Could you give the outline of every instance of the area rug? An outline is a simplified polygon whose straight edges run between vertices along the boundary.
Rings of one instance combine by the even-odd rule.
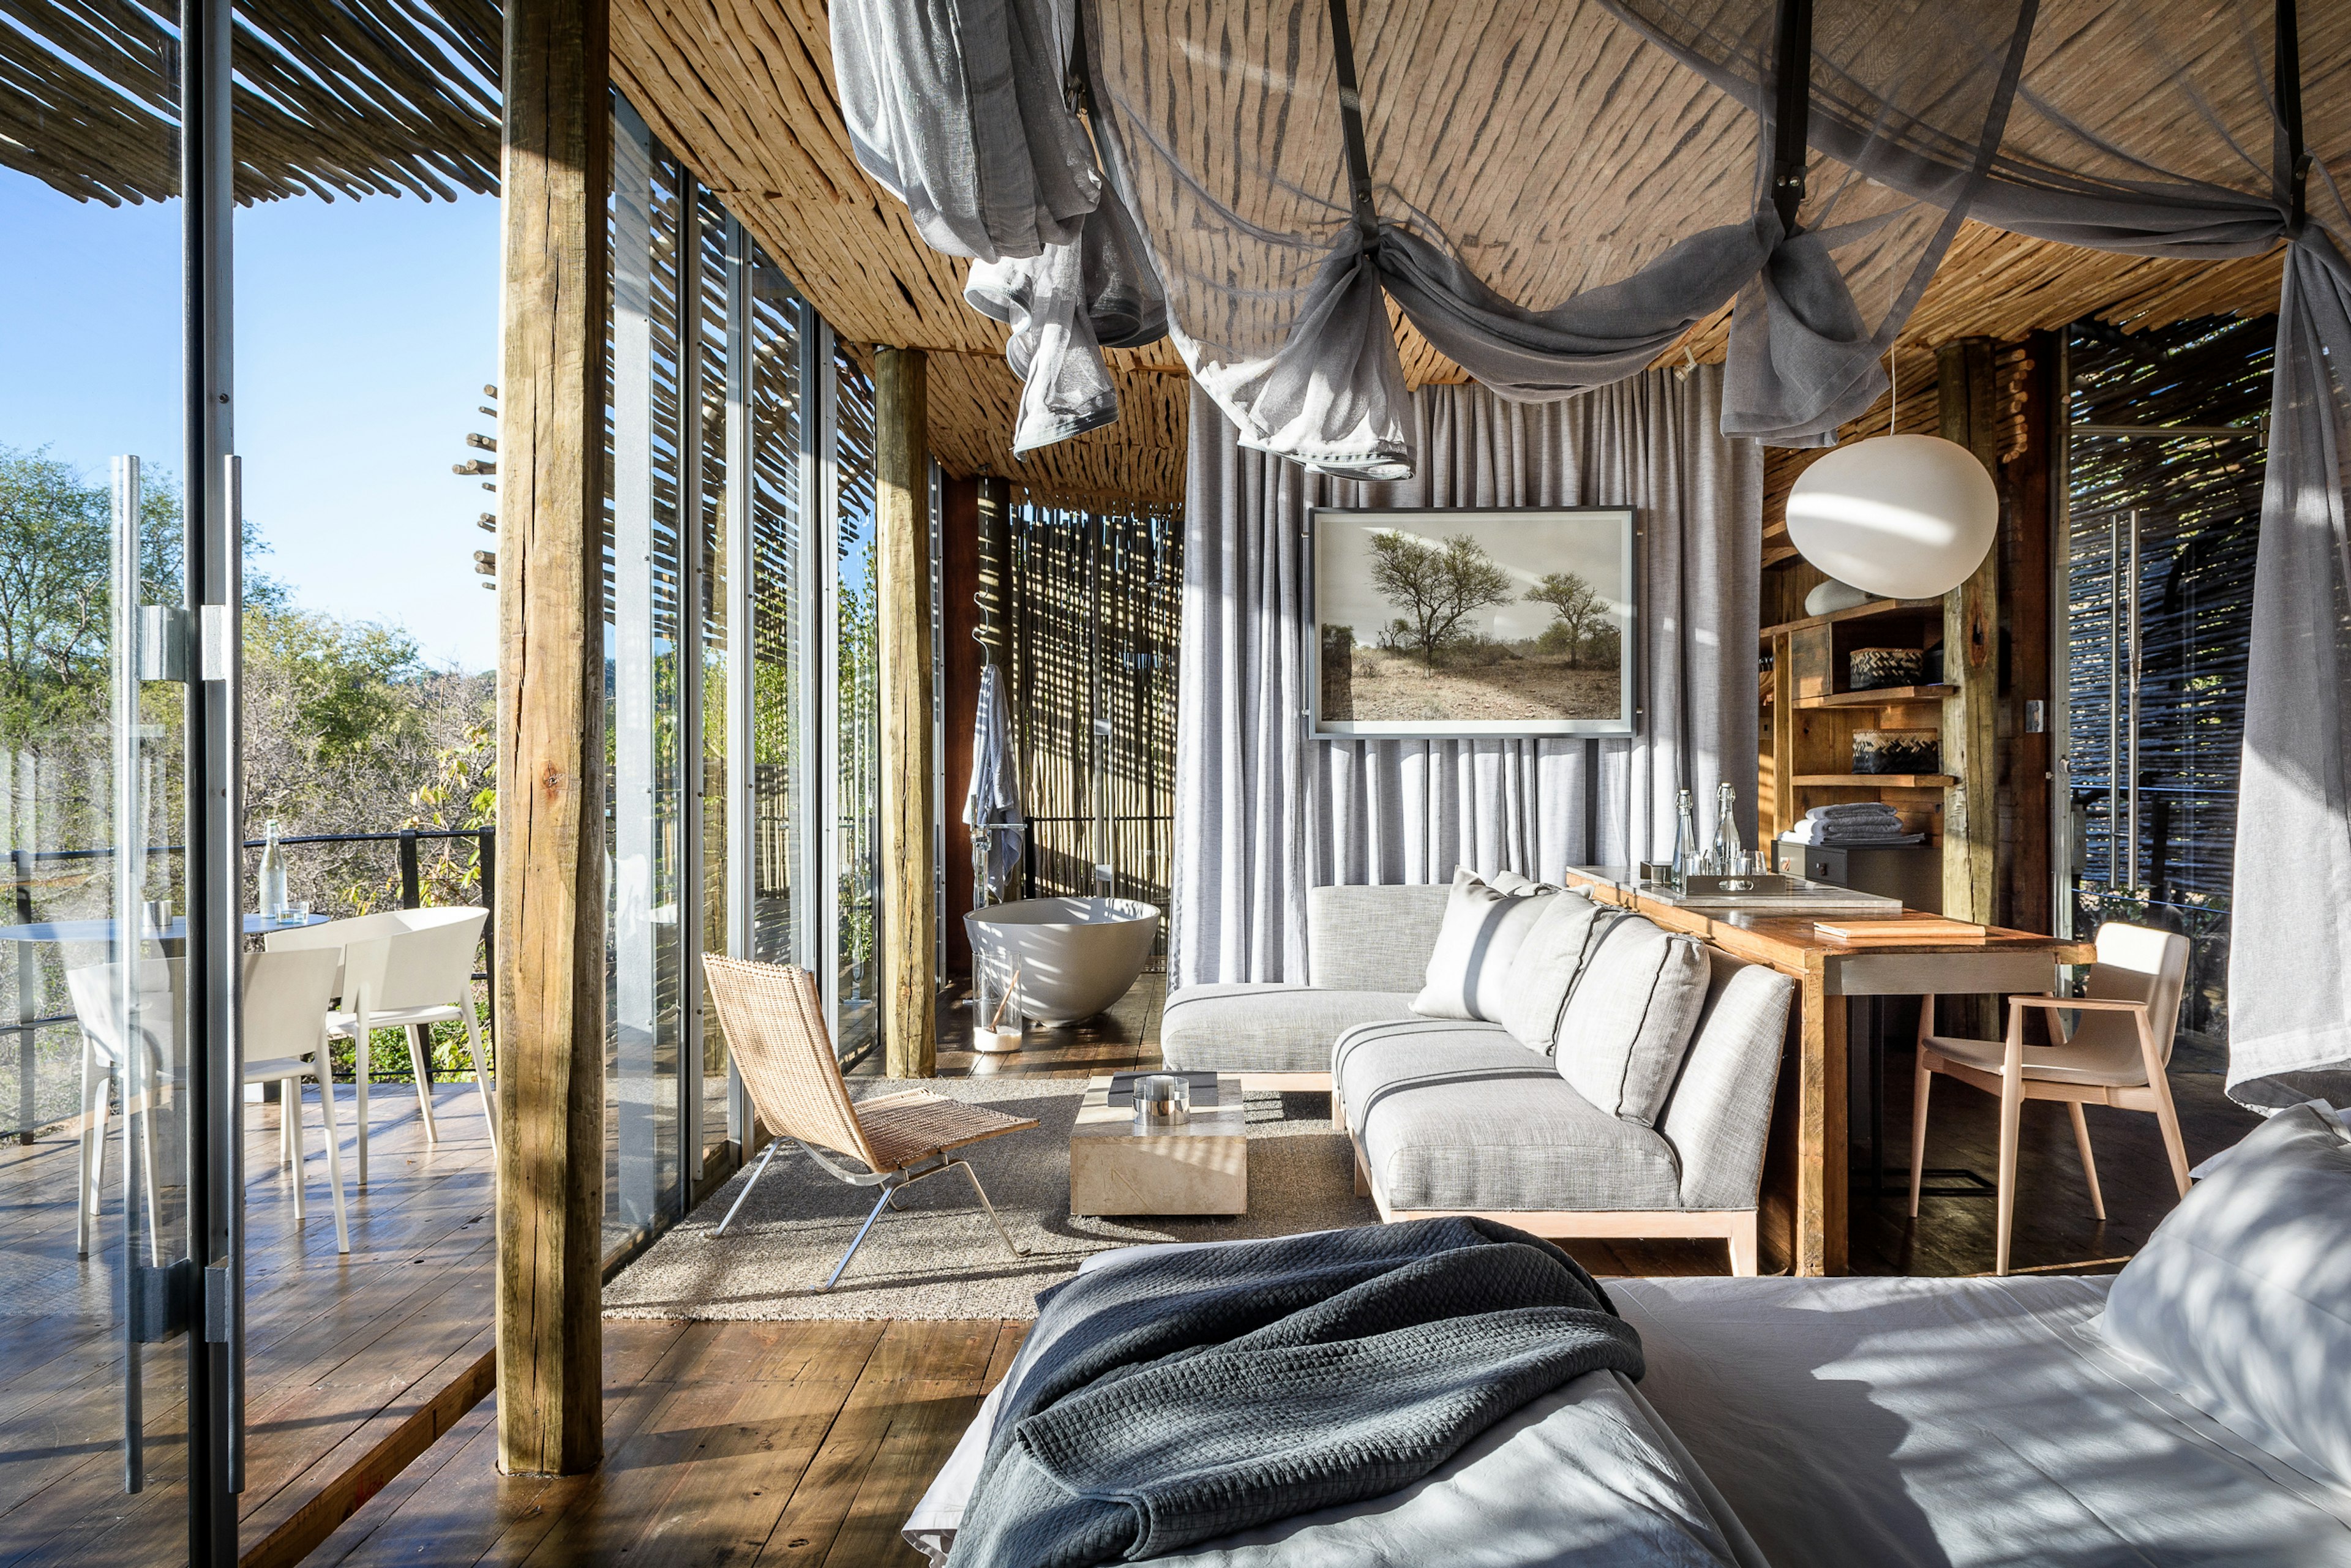
[[[858,1100],[915,1086],[1040,1122],[1037,1129],[990,1140],[966,1152],[1000,1217],[1029,1255],[1009,1256],[963,1177],[950,1173],[918,1183],[899,1199],[905,1212],[886,1208],[831,1292],[816,1291],[871,1210],[873,1193],[835,1181],[795,1148],[781,1149],[724,1238],[715,1232],[749,1176],[740,1172],[604,1287],[607,1317],[712,1320],[1034,1318],[1036,1293],[1071,1276],[1087,1254],[1136,1243],[1261,1238],[1377,1221],[1371,1200],[1353,1196],[1352,1158],[1345,1137],[1331,1128],[1327,1094],[1249,1093],[1249,1214],[1232,1218],[1073,1218],[1069,1213],[1068,1143],[1084,1085],[1075,1079],[998,1078],[853,1083]]]

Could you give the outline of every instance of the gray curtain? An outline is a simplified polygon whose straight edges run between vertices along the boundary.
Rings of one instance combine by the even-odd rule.
[[[1195,389],[1188,465],[1183,660],[1179,681],[1171,974],[1175,984],[1304,977],[1306,889],[1319,883],[1447,881],[1457,865],[1555,878],[1568,864],[1625,862],[1669,851],[1676,790],[1687,784],[1708,803],[1720,779],[1740,790],[1743,831],[1753,835],[1761,449],[1720,434],[1721,367],[1648,372],[1558,403],[1513,404],[1478,386],[1431,386],[1412,393],[1406,409],[1422,467],[1410,482],[1368,485],[1316,475],[1244,445],[1214,401]],[[1642,732],[1634,739],[1319,741],[1307,737],[1306,510],[1312,506],[1633,505],[1644,528],[1638,609]]]

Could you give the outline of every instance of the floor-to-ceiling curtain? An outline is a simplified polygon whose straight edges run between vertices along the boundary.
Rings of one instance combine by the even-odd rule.
[[[1760,447],[1720,434],[1721,368],[1705,365],[1687,371],[1650,371],[1558,403],[1514,404],[1477,385],[1423,387],[1410,401],[1421,469],[1409,482],[1372,486],[1332,479],[1244,446],[1213,402],[1195,389],[1187,477],[1186,585],[1177,735],[1176,881],[1171,920],[1174,983],[1297,978],[1304,974],[1306,889],[1320,883],[1444,881],[1460,865],[1553,878],[1568,864],[1621,862],[1669,850],[1676,790],[1693,788],[1709,821],[1715,784],[1731,781],[1751,837],[1756,754],[1755,664],[1761,468]],[[1640,732],[1631,739],[1311,740],[1306,722],[1307,514],[1316,505],[1427,507],[1631,505],[1642,526],[1638,612]]]

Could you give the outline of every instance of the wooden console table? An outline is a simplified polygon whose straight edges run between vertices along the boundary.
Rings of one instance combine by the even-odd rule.
[[[1767,1155],[1761,1239],[1768,1261],[1775,1254],[1798,1276],[1843,1275],[1847,1268],[1848,1096],[1847,1003],[1852,997],[2038,993],[2047,988],[2051,964],[2087,964],[2095,956],[2092,945],[1994,926],[1981,942],[1855,946],[1822,939],[1810,918],[1692,911],[1651,898],[1620,868],[1571,867],[1568,884],[1603,902],[1634,909],[1663,926],[1699,937],[1742,959],[1772,967],[1798,983],[1792,1025],[1798,1045],[1792,1082],[1792,1171],[1777,1150]],[[1772,1140],[1780,1142],[1785,1124],[1775,1111]]]

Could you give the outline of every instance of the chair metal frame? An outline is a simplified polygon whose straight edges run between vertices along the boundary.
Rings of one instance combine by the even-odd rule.
[[[1036,1120],[1007,1116],[917,1090],[852,1103],[831,1043],[814,977],[803,969],[706,954],[704,958],[710,997],[758,1118],[774,1134],[714,1234],[725,1233],[784,1143],[795,1144],[831,1176],[850,1186],[879,1189],[873,1207],[818,1293],[832,1290],[880,1217],[905,1187],[951,1169],[961,1169],[1007,1248],[1016,1257],[1027,1256],[995,1209],[977,1173],[956,1151],[972,1144],[1038,1126]],[[868,1167],[861,1172],[835,1161],[842,1155]]]
[[[742,1190],[714,1233],[723,1236],[781,1145],[791,1142],[833,1176],[852,1186],[880,1186],[880,1196],[858,1232],[820,1290],[829,1291],[837,1282],[885,1207],[896,1208],[895,1194],[920,1181],[952,1168],[962,1170],[1004,1243],[1016,1257],[1027,1257],[1027,1249],[1015,1242],[993,1207],[976,1171],[961,1157],[941,1151],[901,1170],[887,1172],[854,1172],[835,1164],[814,1145],[779,1135],[771,1139]]]

